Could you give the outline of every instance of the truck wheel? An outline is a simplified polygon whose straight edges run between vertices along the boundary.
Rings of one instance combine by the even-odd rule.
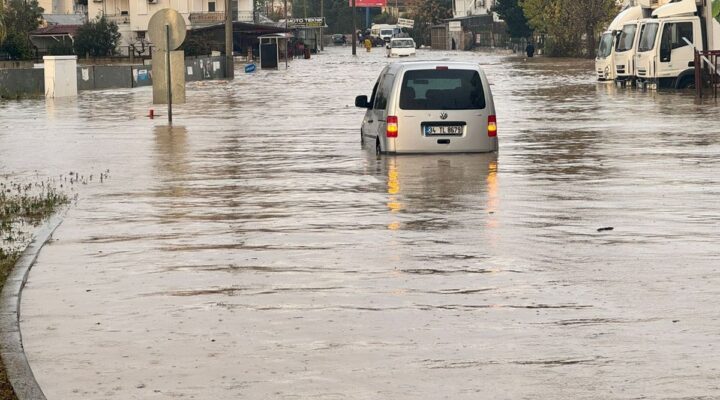
[[[686,76],[682,78],[681,78],[676,85],[676,89],[695,89],[695,80],[694,76]]]

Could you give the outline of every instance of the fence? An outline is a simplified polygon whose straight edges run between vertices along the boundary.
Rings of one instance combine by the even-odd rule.
[[[78,90],[96,90],[118,88],[132,88],[152,85],[152,69],[150,65],[78,65],[77,74]],[[36,97],[44,96],[44,70],[40,68],[23,68],[21,69],[6,69],[0,70],[0,97],[5,98]],[[206,80],[218,80],[226,77],[225,61],[223,57],[187,57],[185,61],[185,76],[187,82]]]
[[[706,84],[708,85],[714,98],[718,98],[718,88],[720,85],[720,51],[695,51],[695,58],[694,62],[695,68],[695,78],[696,98],[704,98],[704,88]],[[707,65],[707,70],[705,69],[705,65]]]

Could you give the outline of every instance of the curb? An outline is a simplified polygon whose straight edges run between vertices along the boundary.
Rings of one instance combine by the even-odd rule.
[[[57,213],[48,220],[36,231],[33,239],[23,252],[10,273],[0,294],[0,355],[5,366],[8,378],[19,400],[47,400],[36,380],[25,355],[19,323],[21,295],[30,271],[36,260],[42,247],[49,241],[52,235],[63,220],[61,213]]]

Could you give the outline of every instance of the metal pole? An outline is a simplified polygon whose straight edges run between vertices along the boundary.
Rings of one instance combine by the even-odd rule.
[[[285,53],[286,71],[288,68],[288,49],[289,41],[287,37],[288,21],[287,4],[287,0],[285,0],[284,4],[284,8],[285,30],[286,28],[285,36],[286,34],[285,43]]]
[[[225,41],[226,63],[226,73],[227,79],[232,80],[234,79],[234,63],[233,52],[234,48],[233,44],[234,40],[233,33],[233,24],[231,0],[225,0]]]
[[[171,86],[172,82],[171,77],[170,52],[170,28],[168,24],[165,25],[166,35],[166,73],[168,110],[168,122],[170,126],[172,123],[172,91]]]
[[[369,7],[366,7],[365,10],[366,10],[365,21],[365,27],[366,29],[370,28],[370,22],[369,24],[370,16],[370,12]]]
[[[358,37],[357,33],[356,20],[356,0],[352,0],[352,20],[353,24],[352,41],[352,55],[356,55],[356,48]]]
[[[321,27],[320,30],[320,51],[324,51],[323,31],[324,29],[324,0],[320,0]]]

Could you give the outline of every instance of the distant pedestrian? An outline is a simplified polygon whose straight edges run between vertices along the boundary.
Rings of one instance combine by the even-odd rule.
[[[364,47],[365,47],[367,52],[370,52],[373,45],[371,40],[369,39],[371,38],[366,38],[364,41]]]
[[[529,42],[527,46],[526,47],[526,53],[528,58],[532,58],[534,56],[535,48],[532,42]]]

